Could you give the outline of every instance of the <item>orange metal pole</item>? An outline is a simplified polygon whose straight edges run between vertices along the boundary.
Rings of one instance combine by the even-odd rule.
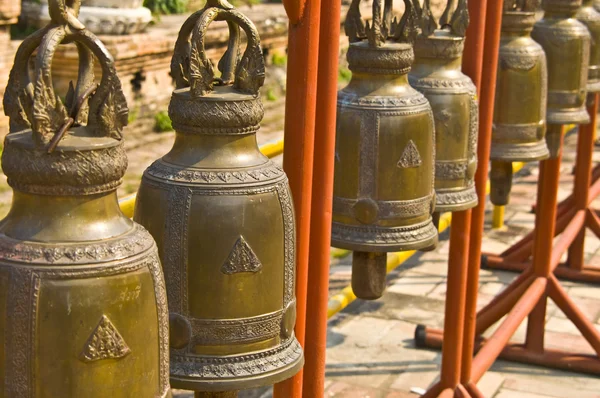
[[[467,297],[464,332],[463,355],[461,377],[462,384],[467,385],[471,378],[472,361],[475,343],[475,336],[477,305],[477,296],[479,285],[479,272],[481,256],[481,249],[484,221],[486,197],[485,189],[487,180],[489,163],[497,68],[503,1],[493,1],[487,2],[483,0],[480,5],[472,1],[469,6],[469,10],[480,8],[486,10],[483,17],[479,16],[480,11],[473,15],[473,20],[485,17],[485,45],[483,49],[482,68],[480,84],[480,110],[478,146],[478,167],[475,178],[476,188],[480,204],[472,210],[471,233],[469,252],[469,265],[467,289]]]
[[[336,122],[337,78],[338,71],[341,0],[323,0],[321,4],[321,16],[320,27],[316,122],[314,158],[309,262],[311,265],[308,271],[307,311],[310,315],[306,321],[305,362],[303,381],[303,396],[308,398],[313,397],[322,397],[324,393],[327,326],[328,292],[333,193]]]
[[[316,106],[320,11],[320,0],[285,0],[286,10],[301,10],[291,15],[288,36],[288,59],[284,135],[285,144],[283,166],[288,176],[295,206],[296,224],[296,287],[297,315],[295,333],[301,345],[304,346],[305,339],[306,305],[310,232],[310,223]],[[302,394],[302,371],[295,376],[274,386],[274,398],[300,398]],[[299,17],[298,23],[293,22]],[[305,3],[303,7],[297,5]]]
[[[449,388],[452,392],[457,389],[460,381],[460,373],[462,350],[462,345],[464,337],[464,323],[468,261],[468,254],[471,214],[470,210],[453,213],[450,240],[446,299],[444,329],[444,343],[442,347],[441,382],[442,387],[446,392]]]
[[[590,116],[590,123],[586,125],[581,125],[579,129],[577,148],[577,158],[575,173],[573,193],[574,197],[574,203],[576,210],[580,210],[585,211],[588,206],[588,200],[589,192],[592,180],[592,174],[594,139],[596,127],[596,117],[598,109],[597,99],[599,94],[588,94],[588,112]],[[584,254],[585,228],[581,228],[577,235],[574,242],[569,248],[567,264],[573,269],[580,271],[584,270]]]
[[[462,396],[466,398],[474,395],[478,397],[479,393],[475,387],[475,394],[470,394],[465,387],[460,385],[463,350],[466,300],[469,263],[468,252],[470,238],[471,218],[471,210],[453,213],[453,221],[451,229],[448,268],[444,329],[444,343],[442,347],[442,358],[440,382],[425,393],[424,397],[443,397]],[[481,84],[481,76],[483,52],[483,35],[485,24],[485,16],[486,0],[477,0],[469,2],[469,10],[471,17],[471,22],[467,30],[462,68],[463,72],[471,78],[479,91]],[[415,339],[419,340],[420,332],[425,330],[418,326]]]

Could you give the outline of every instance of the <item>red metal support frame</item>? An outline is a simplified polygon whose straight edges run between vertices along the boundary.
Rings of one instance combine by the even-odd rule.
[[[321,8],[321,0],[285,0],[286,10],[298,10],[292,14],[288,34],[288,56],[284,135],[285,144],[283,165],[289,179],[294,202],[296,221],[296,285],[297,317],[295,329],[296,336],[303,347],[305,342],[306,302],[308,279],[309,253],[314,147],[314,140],[316,117],[316,108],[320,20]],[[274,386],[274,398],[300,398],[302,394],[302,371],[295,376]],[[293,22],[299,18],[298,23]]]
[[[568,245],[568,257],[566,263],[556,267],[554,274],[559,278],[587,282],[600,283],[600,265],[584,265],[584,248],[586,227],[600,237],[600,220],[595,210],[590,208],[590,204],[600,193],[599,167],[593,168],[594,137],[596,128],[596,116],[598,109],[598,94],[590,94],[588,101],[588,111],[592,119],[589,124],[580,126],[577,143],[577,151],[573,192],[565,201],[558,205],[555,236],[561,235],[561,243]],[[500,255],[484,254],[482,266],[491,269],[498,269],[521,272],[530,266],[533,252],[533,241],[534,235],[533,231]],[[542,210],[536,205],[537,212]]]
[[[305,362],[303,381],[303,396],[308,398],[313,397],[322,397],[324,393],[327,327],[328,291],[333,194],[336,125],[337,79],[338,72],[341,0],[322,0],[321,11],[317,89],[317,100],[312,199],[311,222],[311,237],[309,257],[310,264],[308,277],[310,281],[307,294],[307,312],[311,314],[306,321]]]
[[[486,198],[486,187],[488,175],[495,94],[497,69],[500,40],[503,1],[489,1],[486,8],[485,23],[485,45],[483,53],[483,61],[481,77],[479,133],[478,140],[478,167],[475,178],[476,188],[479,202],[477,207],[473,209],[471,224],[471,234],[469,248],[469,261],[464,324],[464,331],[463,353],[461,366],[461,383],[477,396],[476,387],[471,378],[476,324],[475,319],[477,308],[477,297],[479,286],[479,272],[484,223]]]
[[[465,312],[469,263],[468,251],[470,239],[471,223],[471,210],[453,213],[453,221],[451,226],[445,313],[445,320],[444,327],[447,333],[444,337],[445,343],[443,347],[440,381],[430,388],[423,396],[427,398],[457,397],[466,398],[483,396],[476,387],[461,385],[461,366],[463,359],[463,351]],[[475,0],[469,2],[470,24],[467,30],[462,68],[464,73],[469,76],[476,86],[479,94],[481,86],[481,76],[483,61],[485,20],[487,0]],[[417,342],[422,338],[421,334],[427,330],[420,325],[415,332]]]
[[[498,356],[506,359],[569,370],[594,374],[600,374],[600,333],[576,305],[561,286],[556,276],[560,257],[575,241],[586,219],[586,209],[574,208],[575,214],[558,240],[553,243],[557,221],[557,197],[560,175],[561,150],[560,157],[541,161],[537,201],[538,213],[536,217],[533,256],[533,261],[522,276],[518,278],[503,292],[480,311],[477,320],[477,333],[485,331],[489,326],[506,315],[505,319],[489,339],[478,339],[479,350],[474,359],[470,377],[472,383],[478,381]],[[544,347],[544,330],[546,303],[548,298],[554,301],[559,308],[581,333],[597,355],[591,355],[568,352],[563,350],[549,350]],[[525,344],[516,344],[508,342],[519,325],[528,316],[527,332]],[[442,342],[442,331],[428,330],[426,345],[439,346]],[[583,142],[592,137],[596,116],[595,112],[592,116],[592,123],[581,130]],[[563,128],[552,124],[549,128]]]

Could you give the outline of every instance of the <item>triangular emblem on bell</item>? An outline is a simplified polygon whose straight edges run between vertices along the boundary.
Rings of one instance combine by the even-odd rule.
[[[398,162],[398,166],[404,168],[412,168],[421,166],[422,162],[421,157],[417,148],[415,144],[411,139],[409,141],[405,148],[399,161]]]
[[[236,241],[228,257],[221,267],[221,272],[228,275],[245,272],[257,272],[261,270],[262,265],[257,256],[241,234],[240,236]]]
[[[100,321],[86,342],[80,355],[80,359],[85,362],[91,362],[104,359],[119,359],[128,355],[131,351],[123,338],[111,321],[106,315],[102,315]]]

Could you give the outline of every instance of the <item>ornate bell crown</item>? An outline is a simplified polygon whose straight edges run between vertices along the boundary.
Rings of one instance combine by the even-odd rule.
[[[80,2],[76,0],[68,4],[61,0],[49,0],[51,21],[48,25],[26,38],[17,50],[4,98],[5,113],[10,119],[10,132],[5,141],[2,164],[10,185],[20,191],[39,194],[70,195],[91,194],[113,190],[119,185],[127,167],[127,161],[122,142],[122,129],[127,124],[128,110],[111,55],[97,37],[86,29],[77,18]],[[79,55],[79,72],[76,84],[71,83],[64,103],[54,90],[51,73],[52,58],[59,44],[75,42]],[[93,69],[94,57],[100,62],[102,75],[99,85],[95,82]],[[37,48],[32,81],[28,72],[28,61]]]
[[[422,6],[418,6],[420,32],[415,43],[414,50],[417,57],[425,58],[448,59],[455,59],[461,56],[464,49],[464,38],[469,22],[469,17],[467,5],[467,0],[458,0],[458,3],[449,0],[440,19],[436,21],[431,12],[429,0],[425,0]]]
[[[536,20],[535,12],[539,9],[539,0],[505,0],[503,5],[502,28],[502,32],[527,33],[532,30]]]
[[[420,21],[422,10],[418,0],[404,0],[405,10],[400,19],[394,15],[393,0],[386,0],[382,11],[382,0],[373,0],[373,17],[371,22],[363,20],[360,10],[360,0],[353,0],[349,8],[344,25],[345,31],[351,44],[347,56],[350,70],[354,72],[364,72],[378,74],[407,74],[410,70],[414,57],[412,46],[420,30]]]
[[[169,114],[177,132],[209,134],[247,134],[256,132],[264,114],[263,106],[258,94],[265,78],[265,67],[258,32],[253,23],[245,16],[224,0],[209,0],[204,8],[191,15],[180,30],[171,64],[171,73],[177,84],[169,106]],[[228,49],[217,64],[221,74],[219,78],[205,52],[205,41],[208,28],[213,21],[226,21],[229,27],[229,36]],[[240,29],[244,30],[247,40],[246,49],[240,59],[241,50]]]

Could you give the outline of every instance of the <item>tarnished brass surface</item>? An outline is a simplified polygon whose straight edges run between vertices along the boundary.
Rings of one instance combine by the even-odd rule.
[[[468,14],[455,12],[452,17],[452,21],[447,28],[437,30],[437,23],[431,19],[433,32],[427,35],[423,33],[418,36],[414,46],[415,54],[415,61],[409,76],[410,85],[423,93],[432,107],[435,123],[436,150],[435,169],[436,212],[459,211],[468,209],[477,205],[477,197],[473,180],[477,165],[476,155],[478,127],[478,106],[476,89],[470,78],[461,72],[462,54],[464,47],[464,37],[456,32],[465,32],[468,24]],[[458,5],[459,9],[466,9],[466,0],[459,0]],[[425,2],[424,7],[429,8],[429,3]]]
[[[584,24],[588,29],[591,36],[589,65],[587,85],[587,93],[595,93],[600,91],[600,12],[598,12],[594,6],[594,0],[584,0],[582,7],[577,11],[576,18]]]
[[[172,96],[169,111],[176,133],[175,143],[169,153],[154,163],[145,171],[137,198],[134,219],[146,227],[156,239],[164,269],[169,301],[171,345],[171,382],[174,387],[199,391],[230,391],[271,384],[290,377],[302,367],[303,359],[302,350],[293,333],[295,321],[295,231],[293,207],[287,180],[283,170],[259,152],[255,135],[264,113],[258,92],[264,81],[264,63],[257,31],[252,23],[238,11],[213,1],[186,21],[179,34],[172,62],[172,73],[177,87]],[[221,78],[217,79],[204,50],[205,36],[209,24],[215,20],[227,20],[230,30],[229,49],[219,63]],[[239,28],[244,30],[248,43],[242,56],[239,52]]]
[[[548,68],[548,85],[547,124],[584,124],[590,122],[585,106],[586,90],[590,49],[590,34],[586,26],[574,18],[581,4],[581,0],[545,0],[542,5],[544,9],[544,17],[535,23],[531,37],[542,46],[546,55]],[[558,148],[549,145],[554,141],[551,137],[547,140],[551,156],[555,156]]]
[[[494,111],[491,152],[490,157],[492,161],[490,175],[491,186],[490,197],[493,204],[504,205],[508,204],[512,181],[512,169],[511,162],[520,162],[537,161],[547,158],[549,154],[545,138],[546,128],[546,114],[548,82],[546,57],[541,46],[531,38],[530,34],[536,21],[534,8],[528,3],[522,6],[517,7],[514,0],[506,0],[502,21]]]
[[[128,166],[120,131],[126,123],[128,110],[110,55],[100,41],[76,20],[78,3],[70,9],[60,2],[50,1],[52,23],[24,40],[18,50],[4,99],[4,108],[11,121],[11,131],[5,140],[1,164],[14,193],[11,210],[0,226],[0,397],[91,397],[170,397],[168,370],[168,312],[164,282],[155,243],[147,231],[122,215],[115,192]],[[50,68],[52,56],[60,42],[76,42],[80,56],[80,75],[63,103],[53,89]],[[103,73],[99,87],[94,85],[91,53],[99,60]],[[30,81],[27,65],[36,48],[35,68]]]
[[[434,175],[435,143],[433,115],[427,99],[408,84],[408,75],[414,58],[412,44],[418,32],[418,11],[411,0],[406,0],[404,14],[399,24],[392,16],[391,2],[387,2],[381,17],[381,0],[373,2],[373,23],[365,26],[359,11],[359,0],[353,0],[344,24],[351,43],[347,55],[352,77],[350,83],[338,93],[338,103],[332,237],[333,246],[361,252],[385,253],[391,251],[432,248],[437,242],[437,232],[430,217],[434,207]],[[369,273],[361,277],[353,272],[353,285],[359,298],[375,299],[382,293],[371,289],[379,285],[369,280]],[[361,265],[369,267],[369,255],[355,255],[353,269]]]

